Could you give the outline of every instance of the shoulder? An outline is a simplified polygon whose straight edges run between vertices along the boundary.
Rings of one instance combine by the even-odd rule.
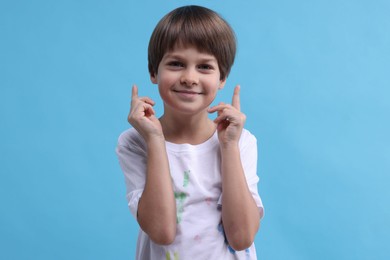
[[[242,131],[239,143],[241,145],[239,146],[244,146],[252,144],[257,144],[257,140],[255,136],[248,130],[244,128]]]
[[[118,139],[117,145],[122,147],[126,147],[130,149],[134,148],[138,148],[142,150],[144,150],[146,149],[146,145],[144,140],[143,138],[138,132],[135,128],[130,128],[121,133]]]

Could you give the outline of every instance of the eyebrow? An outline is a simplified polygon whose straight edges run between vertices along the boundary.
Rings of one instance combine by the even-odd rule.
[[[183,55],[175,54],[171,54],[167,53],[165,58],[174,59],[176,59],[180,60],[185,59]],[[198,62],[205,63],[213,62],[217,62],[217,59],[213,57],[211,58],[202,58],[198,59]]]

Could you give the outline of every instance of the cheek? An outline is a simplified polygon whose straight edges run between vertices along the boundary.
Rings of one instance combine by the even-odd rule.
[[[219,92],[217,91],[223,88],[223,85],[222,85],[220,80],[219,79],[215,81],[214,85],[215,87],[214,86],[215,92]]]
[[[175,81],[175,74],[171,73],[161,73],[158,78],[158,82],[163,84],[170,83],[174,81]]]
[[[215,98],[217,95],[220,88],[219,89],[219,84],[214,84],[214,85],[209,87],[208,89],[208,93],[210,97],[210,98],[215,99]]]

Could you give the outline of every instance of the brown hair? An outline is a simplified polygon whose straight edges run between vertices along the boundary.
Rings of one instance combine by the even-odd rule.
[[[195,46],[199,51],[207,53],[215,56],[218,62],[221,80],[227,77],[234,62],[236,50],[236,38],[234,32],[228,23],[219,15],[215,12],[207,8],[198,6],[191,5],[177,8],[166,15],[159,21],[152,34],[149,42],[148,53],[148,67],[150,75],[156,75],[158,72],[158,67],[165,53],[172,50],[176,44],[180,44],[184,46]]]

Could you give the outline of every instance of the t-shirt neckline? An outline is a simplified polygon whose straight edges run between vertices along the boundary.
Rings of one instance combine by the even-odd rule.
[[[213,147],[218,144],[219,144],[217,132],[216,130],[211,137],[204,142],[199,144],[195,144],[195,145],[187,143],[180,144],[174,143],[167,141],[166,142],[165,140],[167,149],[171,151],[176,151],[176,152],[180,151],[193,150],[198,150],[209,149]]]

